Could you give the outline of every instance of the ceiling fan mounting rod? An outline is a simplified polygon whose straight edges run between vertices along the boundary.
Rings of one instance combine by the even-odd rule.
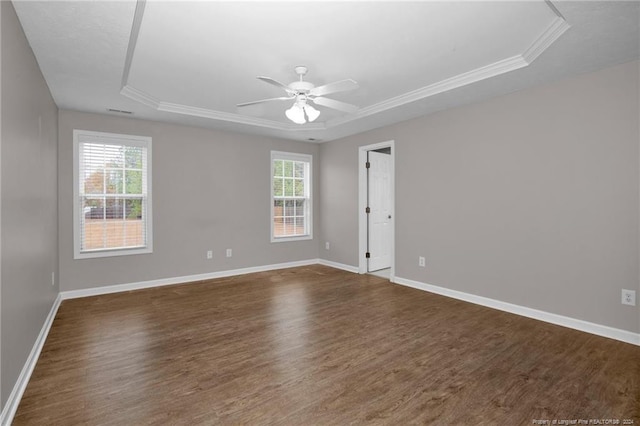
[[[307,66],[297,66],[293,69],[299,77],[299,81],[294,81],[288,85],[289,89],[296,95],[305,95],[309,93],[315,86],[309,82],[303,81],[303,77],[308,71]]]
[[[308,71],[308,68],[305,66],[296,66],[294,69],[295,73],[299,75],[300,79],[300,81],[302,81],[304,74],[305,76]]]

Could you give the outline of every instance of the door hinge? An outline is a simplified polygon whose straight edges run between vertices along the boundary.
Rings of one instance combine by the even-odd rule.
[[[366,207],[365,212],[365,213],[369,214],[370,212],[370,207]]]
[[[365,255],[365,256],[368,260],[370,257],[370,252],[366,252]]]
[[[365,164],[366,169],[369,169],[370,167],[370,163],[368,160]]]

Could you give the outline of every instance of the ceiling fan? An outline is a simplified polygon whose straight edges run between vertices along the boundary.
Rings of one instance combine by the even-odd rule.
[[[285,90],[287,94],[287,96],[266,99],[250,102],[238,104],[237,107],[244,107],[261,103],[280,100],[294,100],[294,104],[290,109],[286,110],[285,115],[293,122],[299,124],[303,124],[307,122],[312,122],[320,116],[320,111],[314,108],[310,103],[330,108],[349,113],[357,111],[358,107],[354,105],[324,97],[324,95],[346,91],[353,90],[359,87],[357,82],[351,79],[347,79],[323,85],[317,87],[313,84],[307,81],[302,81],[308,70],[306,66],[298,66],[294,68],[295,73],[299,76],[299,80],[286,85],[268,77],[258,76],[257,79]]]

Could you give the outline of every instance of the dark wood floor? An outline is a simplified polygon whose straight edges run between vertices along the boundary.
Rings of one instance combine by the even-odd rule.
[[[640,347],[391,284],[381,278],[353,274],[318,265],[138,291],[63,301],[18,411],[14,424],[60,425],[215,424],[342,425],[368,423],[375,424],[502,425],[533,424],[533,420],[630,419],[640,425]]]

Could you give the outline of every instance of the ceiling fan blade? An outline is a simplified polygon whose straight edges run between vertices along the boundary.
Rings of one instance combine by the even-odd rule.
[[[315,96],[321,96],[329,94],[357,89],[359,86],[357,82],[351,79],[343,80],[316,87],[310,90],[309,94]]]
[[[276,98],[272,98],[255,101],[238,104],[235,106],[239,107],[243,107],[257,104],[267,102],[281,100],[292,100],[296,98],[294,97],[278,97]]]
[[[353,113],[357,111],[358,107],[354,105],[332,99],[321,97],[317,97],[310,100],[319,105],[338,110],[349,113]]]
[[[257,78],[262,81],[280,88],[283,89],[289,93],[293,93],[293,91],[286,85],[280,82],[269,77],[259,76]]]

